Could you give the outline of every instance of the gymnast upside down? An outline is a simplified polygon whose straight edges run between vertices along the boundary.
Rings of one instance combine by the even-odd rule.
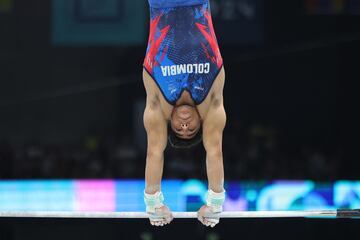
[[[146,106],[144,113],[144,124],[147,134],[148,141],[145,174],[145,183],[144,199],[146,206],[146,210],[150,215],[151,225],[162,226],[171,222],[173,218],[170,210],[164,203],[164,197],[161,191],[161,182],[163,170],[164,158],[163,154],[168,141],[173,148],[186,148],[194,146],[202,141],[206,152],[206,165],[208,181],[208,191],[206,195],[206,204],[198,210],[198,220],[205,225],[213,227],[219,222],[218,213],[222,212],[222,206],[225,199],[223,159],[222,152],[222,136],[226,121],[226,115],[223,103],[223,91],[225,76],[222,57],[220,53],[211,18],[209,0],[149,0],[151,20],[148,45],[144,63],[143,80],[147,95]]]

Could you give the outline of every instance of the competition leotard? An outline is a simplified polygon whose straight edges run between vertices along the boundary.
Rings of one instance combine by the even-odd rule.
[[[151,21],[148,45],[146,55],[144,62],[144,68],[150,75],[154,79],[168,103],[174,105],[180,97],[183,91],[187,90],[196,104],[200,104],[207,96],[213,83],[221,69],[223,64],[212,22],[209,0],[149,0]]]

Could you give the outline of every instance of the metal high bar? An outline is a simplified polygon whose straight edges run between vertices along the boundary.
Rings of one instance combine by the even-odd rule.
[[[216,215],[222,218],[302,218],[306,217],[321,218],[325,217],[344,218],[360,218],[360,209],[338,209],[336,210],[321,210],[299,211],[226,211]],[[143,212],[87,212],[65,211],[0,211],[0,217],[5,218],[114,218],[118,219],[125,218],[148,218],[150,214]],[[174,218],[197,218],[197,212],[172,212]]]

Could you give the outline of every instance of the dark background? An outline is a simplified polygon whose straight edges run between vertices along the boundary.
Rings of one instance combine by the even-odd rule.
[[[258,238],[286,240],[290,238],[295,240],[310,239],[328,239],[349,238],[357,236],[357,221],[342,219],[337,220],[303,219],[239,219],[235,220],[227,219],[223,219],[221,223],[212,230],[203,226],[194,219],[177,219],[168,226],[161,228],[153,228],[147,221],[133,220],[119,221],[99,219],[95,220],[63,220],[55,219],[33,220],[26,219],[22,220],[0,219],[0,237],[5,240],[10,239],[33,239],[44,240],[51,239],[55,240],[72,239],[87,239],[91,240],[104,239],[114,240],[117,239],[138,239],[142,240],[163,239],[205,239],[209,240],[232,239],[245,239],[243,240]]]
[[[348,83],[358,80],[358,56],[360,45],[359,15],[327,10],[318,14],[309,12],[305,1],[273,1],[262,2],[262,8],[256,13],[259,21],[258,36],[254,41],[236,43],[235,39],[244,39],[247,33],[238,31],[236,23],[247,21],[240,16],[237,22],[227,22],[218,15],[213,16],[226,70],[225,105],[229,120],[224,135],[224,157],[227,179],[305,179],[326,180],[358,178],[359,161],[357,156],[347,155],[345,148],[350,144],[349,137],[353,136],[357,123],[351,115],[357,113],[358,105]],[[141,80],[142,63],[146,47],[146,35],[139,46],[61,46],[52,44],[52,20],[51,1],[45,0],[22,1],[17,0],[10,13],[0,15],[0,80],[0,157],[1,163],[0,174],[1,178],[143,178],[145,159],[145,142],[141,122],[145,93]],[[167,150],[165,178],[205,178],[203,148],[200,146],[192,150],[179,152],[171,149]],[[145,21],[144,30],[148,27]]]
[[[356,83],[359,79],[360,27],[360,11],[346,5],[341,13],[324,7],[317,11],[309,11],[306,4],[317,0],[265,0],[258,14],[258,23],[254,39],[250,41],[243,40],[247,33],[239,31],[237,23],[247,21],[240,16],[236,22],[227,21],[214,14],[214,23],[226,68],[225,105],[229,120],[224,134],[224,158],[226,179],[240,180],[245,179],[310,179],[322,181],[331,181],[339,179],[359,179],[358,139],[356,114],[359,110]],[[52,43],[52,21],[51,0],[15,0],[12,11],[0,14],[0,179],[143,178],[145,162],[144,132],[141,126],[145,95],[141,77],[142,64],[147,42],[146,35],[141,45],[93,46],[59,46]],[[200,226],[186,221],[179,221],[165,230],[155,231],[146,223],[126,222],[126,228],[134,231],[124,233],[125,224],[108,220],[43,220],[0,219],[0,239],[61,239],[79,236],[89,239],[104,237],[110,239],[126,234],[128,239],[180,238],[184,232],[178,229],[187,229],[186,233],[192,233],[193,238],[222,239],[226,236],[236,239],[251,239],[264,233],[268,237],[300,239],[325,238],[348,235],[355,236],[355,222],[323,220],[225,220],[212,232]],[[167,149],[164,178],[193,178],[206,179],[204,149],[200,146],[194,149],[183,151]],[[148,29],[148,22],[144,22],[144,30]]]
[[[359,15],[349,13],[357,4],[347,6],[352,0],[344,1],[344,9],[340,12],[329,9],[325,3],[330,1],[320,1],[318,11],[308,7],[317,0],[275,1],[263,1],[256,15],[258,25],[248,25],[248,32],[239,31],[239,24],[249,21],[239,13],[236,21],[228,21],[220,16],[228,1],[215,1],[214,22],[226,69],[225,105],[229,120],[224,135],[224,157],[227,179],[305,179],[326,180],[358,178],[359,161],[357,155],[350,154],[346,149],[351,143],[350,138],[356,136],[355,129],[358,124],[353,117],[358,109],[356,89],[349,83],[358,81],[358,56],[360,45]],[[22,1],[16,0],[11,12],[0,14],[0,144],[0,178],[143,178],[145,161],[145,137],[142,126],[142,113],[145,95],[141,77],[142,65],[147,39],[145,35],[141,45],[93,46],[64,46],[52,44],[52,18],[51,1],[45,0]],[[166,152],[165,178],[204,178],[204,149],[200,146],[194,149],[180,152],[170,149]],[[148,21],[142,27],[147,30]],[[252,41],[245,38],[254,35]],[[251,3],[255,1],[241,1]]]
[[[301,178],[350,179],[357,178],[358,162],[356,156],[345,158],[344,153],[352,119],[346,114],[357,111],[357,103],[351,100],[349,81],[357,80],[359,44],[359,16],[347,14],[308,14],[303,0],[293,1],[265,1],[263,8],[262,38],[257,43],[237,44],[228,39],[247,33],[236,32],[236,25],[232,26],[233,32],[228,32],[219,27],[218,37],[226,67],[225,106],[229,117],[224,139],[224,154],[229,178]],[[0,15],[0,59],[1,63],[0,114],[1,161],[3,165],[0,175],[6,178],[55,178],[110,177],[119,178],[127,176],[142,177],[145,156],[144,147],[136,136],[136,129],[141,122],[138,105],[142,106],[145,94],[141,79],[142,63],[146,46],[146,36],[142,46],[53,46],[51,39],[51,1],[44,0],[24,1],[17,0],[11,13]],[[123,171],[119,169],[111,171],[110,164],[117,164],[111,156],[120,151],[120,162],[136,161],[135,170]],[[75,161],[94,162],[98,169],[83,175],[77,173]],[[171,164],[172,155],[183,154],[186,159],[195,151],[198,157],[190,161],[203,162],[202,148],[181,153],[167,152]],[[192,168],[189,172],[183,171],[180,177],[198,176],[203,166],[196,170],[184,159],[184,164]],[[47,171],[40,168],[47,162],[51,165]],[[214,17],[215,28],[223,22]],[[83,160],[73,155],[87,155]],[[311,172],[314,167],[319,168],[316,174]]]

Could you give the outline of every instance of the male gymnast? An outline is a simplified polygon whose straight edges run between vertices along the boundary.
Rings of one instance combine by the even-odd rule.
[[[222,147],[222,136],[226,121],[226,115],[223,104],[223,91],[225,76],[222,57],[220,53],[212,22],[209,0],[149,0],[151,19],[148,46],[144,62],[143,79],[147,95],[146,106],[144,113],[144,124],[147,134],[148,141],[145,174],[145,183],[144,198],[151,225],[162,226],[171,222],[173,217],[169,208],[164,205],[164,197],[161,191],[161,182],[163,170],[164,158],[163,154],[168,141],[173,148],[187,148],[195,145],[202,141],[206,152],[206,166],[208,182],[208,190],[206,196],[206,204],[198,210],[198,219],[203,225],[214,227],[219,221],[219,214],[222,210],[222,206],[225,199]]]

